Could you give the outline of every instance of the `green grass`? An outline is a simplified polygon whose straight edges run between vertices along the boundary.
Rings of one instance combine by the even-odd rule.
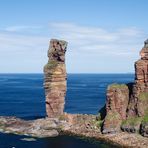
[[[148,114],[144,116],[142,120],[143,125],[144,124],[148,123]]]
[[[119,113],[118,112],[114,112],[112,113],[108,113],[106,117],[105,116],[106,120],[110,120],[110,121],[114,120],[118,120],[120,117]]]
[[[148,92],[142,92],[141,94],[140,92],[139,99],[145,101],[147,100],[148,102]]]
[[[142,123],[145,123],[143,124],[148,123],[148,108],[145,110],[145,114],[142,120]]]
[[[96,126],[99,128],[101,128],[103,124],[103,120],[99,120],[97,121],[96,122]]]
[[[114,89],[119,88],[120,89],[127,88],[127,85],[125,84],[120,84],[114,83],[110,85],[109,84],[108,89],[116,88]]]
[[[143,118],[141,117],[132,117],[126,120],[122,121],[122,125],[125,125],[136,126],[141,123],[141,122]]]
[[[94,120],[93,119],[91,124],[97,127],[97,128],[101,128],[103,124],[103,121],[105,121],[98,118]]]
[[[47,69],[52,69],[56,67],[58,64],[58,62],[56,61],[49,61],[44,67],[44,69],[49,68]]]

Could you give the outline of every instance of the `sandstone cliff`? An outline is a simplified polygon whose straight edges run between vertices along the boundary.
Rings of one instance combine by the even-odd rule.
[[[115,132],[120,130],[120,127],[122,120],[126,119],[126,108],[128,104],[129,96],[129,91],[127,86],[123,84],[111,84],[113,85],[109,85],[107,89],[107,93],[106,108],[106,115],[103,126],[103,133],[108,133]]]
[[[66,86],[66,73],[65,58],[65,54],[67,46],[67,42],[62,40],[51,39],[49,47],[48,54],[49,59],[47,64],[44,67],[44,75],[45,79],[44,80],[44,84],[46,99],[46,112],[48,117],[57,117],[63,114],[64,106],[65,102]]]
[[[141,59],[136,62],[135,63],[135,84],[133,86],[132,95],[130,99],[127,116],[129,117],[134,116],[144,116],[148,108],[147,109],[148,99],[148,40],[144,42],[146,43],[145,44],[140,53],[141,57]]]
[[[121,128],[123,131],[132,132],[140,132],[143,136],[147,136],[148,138],[148,41],[147,39],[144,43],[144,47],[142,49],[140,53],[141,57],[141,59],[136,62],[135,63],[135,81],[132,85],[132,83],[128,84],[113,84],[108,87],[107,92],[106,107],[105,112],[106,110],[106,115],[103,123],[102,130],[103,133],[110,133],[119,132]]]

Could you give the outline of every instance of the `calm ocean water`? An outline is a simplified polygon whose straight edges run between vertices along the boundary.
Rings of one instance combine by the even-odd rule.
[[[43,85],[43,74],[0,74],[0,115],[17,116],[26,119],[34,119],[46,116],[45,115],[45,99]],[[65,111],[71,113],[84,113],[97,114],[98,110],[103,106],[105,102],[105,98],[106,88],[108,84],[115,83],[128,83],[134,81],[134,74],[68,74],[68,80],[67,84],[68,86],[66,98]],[[83,147],[87,148],[92,147],[98,147],[102,148],[106,147],[110,147],[112,146],[99,142],[93,143],[89,141],[85,141],[74,137],[61,136],[56,138],[51,138],[39,139],[34,142],[29,142],[21,141],[21,136],[10,135],[0,134],[0,148],[9,148],[13,147],[24,148],[36,147],[45,148],[53,147],[59,148],[57,147],[64,148]]]

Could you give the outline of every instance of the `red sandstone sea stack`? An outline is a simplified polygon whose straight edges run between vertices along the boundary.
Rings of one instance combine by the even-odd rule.
[[[48,117],[58,117],[63,114],[65,101],[66,89],[66,79],[67,77],[66,72],[65,59],[65,55],[67,46],[67,42],[62,40],[52,39],[51,39],[49,47],[48,54],[49,59],[47,64],[44,67],[44,78],[45,76],[44,84],[46,99],[46,112]]]

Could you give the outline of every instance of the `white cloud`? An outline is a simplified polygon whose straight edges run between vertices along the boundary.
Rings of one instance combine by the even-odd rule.
[[[145,38],[145,36],[143,32],[139,29],[135,27],[123,28],[118,28],[120,29],[110,31],[107,29],[102,28],[98,27],[90,27],[82,26],[70,23],[51,23],[49,24],[50,28],[51,33],[52,31],[52,36],[59,38],[65,39],[65,40],[69,41],[70,44],[75,52],[85,51],[89,53],[96,53],[109,54],[119,55],[123,56],[129,54],[137,54],[136,52],[132,52],[132,49],[139,50],[138,48],[141,46],[141,42],[142,40],[142,43]]]
[[[120,66],[125,68],[124,69],[128,68],[126,64],[130,61],[133,62],[138,58],[138,53],[146,37],[143,31],[135,27],[123,28],[118,28],[115,30],[107,29],[99,27],[91,27],[79,25],[71,23],[50,23],[48,27],[42,26],[11,26],[4,29],[0,29],[0,66],[6,68],[10,65],[5,66],[3,65],[4,61],[6,65],[7,58],[12,61],[13,66],[15,67],[15,63],[19,64],[21,58],[22,64],[26,65],[26,60],[30,62],[29,66],[33,65],[28,69],[23,68],[24,71],[35,72],[41,72],[42,66],[46,63],[47,59],[46,53],[47,53],[49,39],[54,38],[63,39],[68,41],[67,61],[67,65],[70,72],[83,72],[92,71],[97,72],[100,70],[95,67],[90,65],[97,65],[93,63],[104,63],[105,67],[103,72],[109,71],[107,67],[109,63],[111,68],[112,66],[114,71],[121,67],[115,67],[115,59],[119,60],[119,59],[123,62]],[[103,66],[99,68],[103,71]],[[40,65],[40,68],[37,66]],[[73,66],[70,65],[73,64]],[[18,69],[18,67],[15,68]]]
[[[26,26],[22,25],[20,26],[11,26],[4,28],[5,31],[12,32],[19,32],[26,31],[37,30],[43,28],[40,26]]]
[[[24,48],[29,49],[33,49],[31,48],[35,49],[37,47],[38,50],[38,47],[45,46],[45,44],[49,44],[46,42],[48,42],[48,38],[43,36],[36,36],[26,35],[16,34],[10,33],[6,33],[2,32],[4,33],[0,33],[0,51],[2,50],[6,50],[10,51],[18,49],[20,50],[24,50]]]

